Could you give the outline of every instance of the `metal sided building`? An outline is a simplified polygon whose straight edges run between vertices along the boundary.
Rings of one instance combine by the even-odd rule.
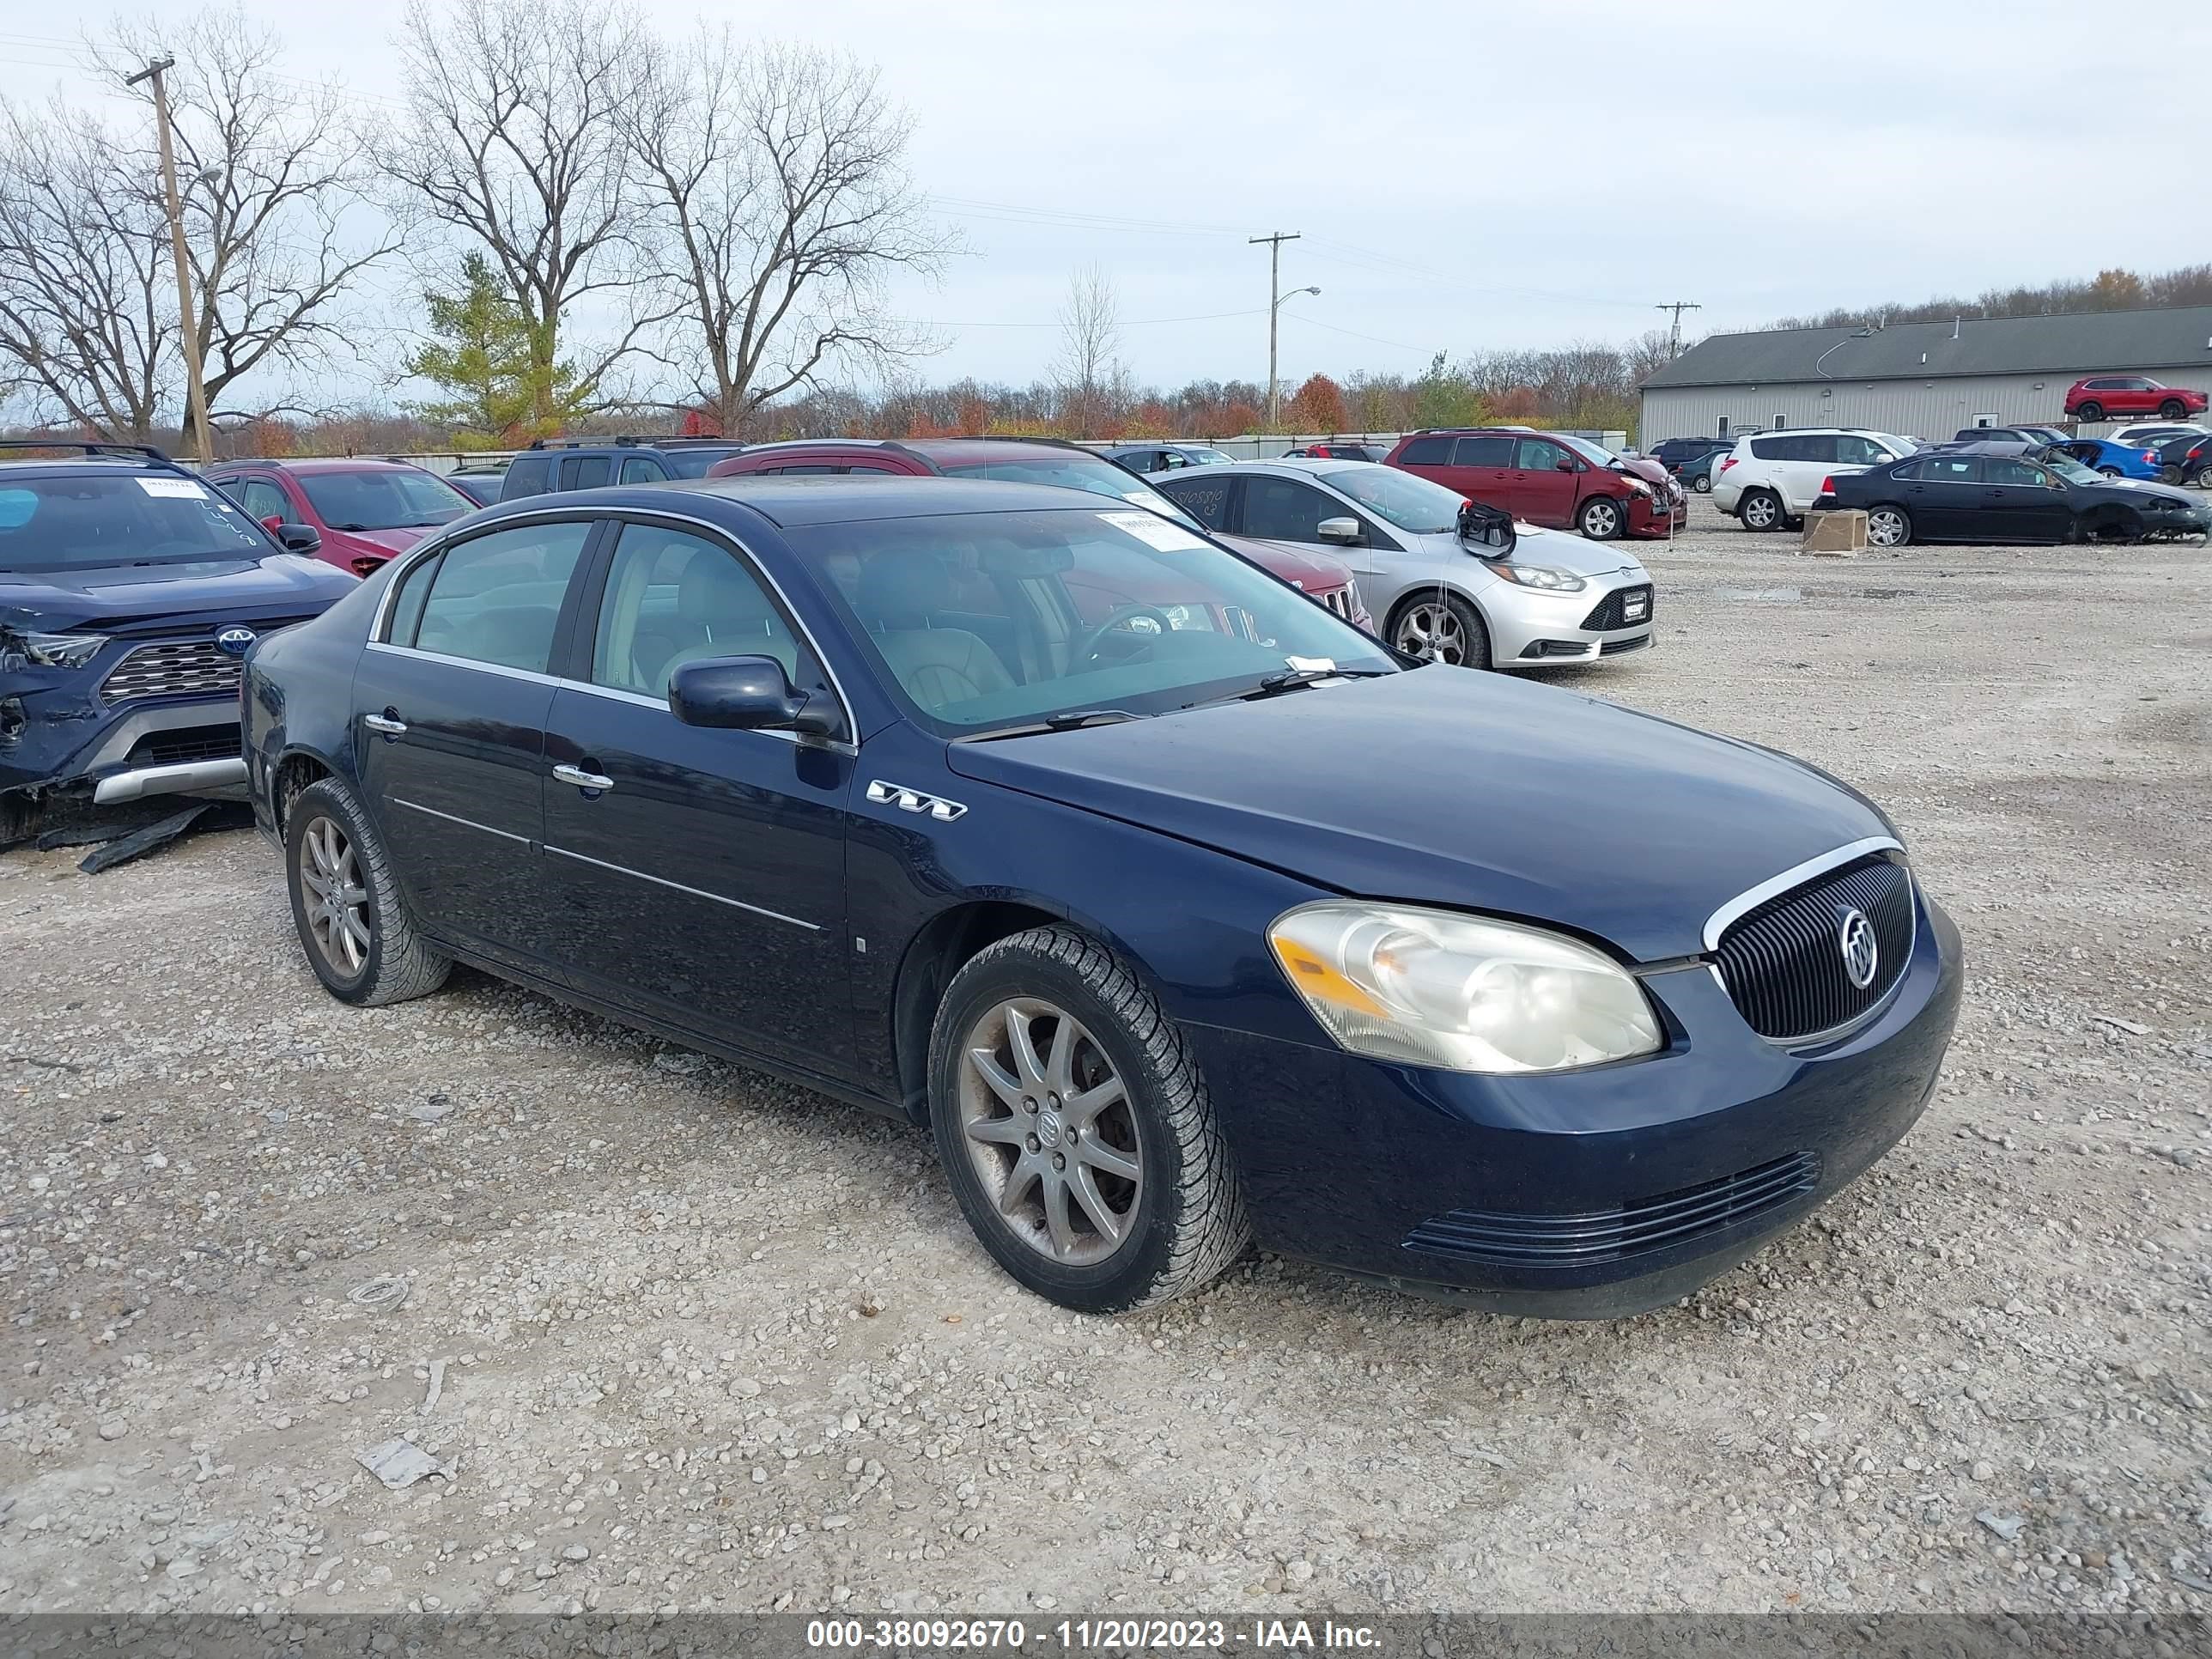
[[[1695,343],[1645,381],[1641,391],[1640,447],[1677,436],[1726,436],[1741,431],[1802,426],[1862,428],[1939,441],[1974,425],[2061,422],[2064,395],[2075,380],[2103,373],[2141,374],[2166,384],[2212,392],[2212,307],[2069,314],[1715,335]]]

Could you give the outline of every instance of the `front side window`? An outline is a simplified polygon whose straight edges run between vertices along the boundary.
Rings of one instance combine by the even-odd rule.
[[[1378,643],[1228,551],[1147,512],[1101,507],[967,514],[806,526],[785,532],[798,557],[809,565],[881,683],[927,729],[951,738],[1084,710],[1158,714],[1256,689],[1267,676],[1322,664],[1352,672],[1393,672],[1395,665]]]
[[[532,524],[474,538],[449,547],[435,562],[411,641],[398,632],[399,606],[396,605],[392,642],[478,662],[538,673],[547,673],[560,612],[571,575],[593,526],[592,520]]]
[[[647,524],[624,525],[609,571],[595,630],[591,675],[593,684],[659,698],[665,695],[674,671],[690,661],[715,657],[766,655],[777,659],[793,684],[805,690],[824,683],[820,671],[751,568],[731,549],[694,534]]]
[[[1523,438],[1518,441],[1516,465],[1520,470],[1546,471],[1556,470],[1560,463],[1569,459],[1567,452],[1558,444],[1542,439]]]
[[[1463,496],[1432,481],[1388,467],[1373,465],[1349,465],[1322,475],[1329,486],[1396,527],[1414,534],[1433,534],[1455,530]]]
[[[88,470],[52,476],[11,474],[0,482],[0,571],[28,571],[264,557],[276,550],[246,514],[218,490],[182,474],[95,473]]]
[[[1878,465],[1892,458],[1890,453],[1872,440],[1860,436],[1846,434],[1835,439],[1836,459],[1839,464],[1863,465]]]
[[[665,481],[666,476],[657,461],[650,458],[633,455],[623,459],[618,481],[625,485]]]
[[[2049,477],[2041,467],[2014,458],[1990,458],[1985,463],[1985,480],[1990,484],[2049,488]]]
[[[287,522],[294,517],[289,500],[277,485],[265,479],[247,478],[237,485],[237,495],[246,512],[258,521],[264,523],[272,519]]]
[[[368,471],[301,472],[296,479],[323,523],[331,528],[348,532],[441,526],[476,509],[475,504],[444,480],[429,472],[410,468]]]

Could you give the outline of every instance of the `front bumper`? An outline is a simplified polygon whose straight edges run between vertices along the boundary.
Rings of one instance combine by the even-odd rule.
[[[234,793],[246,780],[246,763],[233,744],[228,753],[206,752],[223,747],[215,732],[238,730],[238,703],[234,696],[131,703],[108,708],[92,696],[64,696],[44,690],[16,700],[23,714],[9,741],[0,742],[0,790],[90,795],[98,804],[112,804],[167,793]]]
[[[1645,979],[1672,1036],[1668,1049],[1650,1059],[1541,1078],[1486,1078],[1382,1064],[1342,1053],[1209,1027],[1188,1027],[1227,1132],[1260,1240],[1264,1247],[1413,1291],[1504,1313],[1555,1318],[1617,1317],[1667,1304],[1737,1264],[1856,1178],[1914,1124],[1932,1091],[1954,1025],[1961,982],[1957,929],[1923,895],[1914,951],[1893,999],[1868,1026],[1826,1048],[1791,1048],[1763,1041],[1746,1026],[1711,971],[1700,964]],[[1614,1255],[1588,1248],[1614,1217],[1684,1217],[1674,1231],[1644,1227]],[[1534,1237],[1581,1241],[1545,1252],[1483,1242]]]
[[[1548,668],[1584,664],[1650,648],[1656,640],[1651,620],[1656,596],[1646,601],[1642,615],[1608,629],[1583,627],[1613,592],[1653,588],[1650,574],[1638,568],[1633,575],[1617,574],[1593,580],[1583,591],[1566,595],[1498,581],[1482,592],[1480,605],[1490,635],[1492,665]]]
[[[1646,539],[1664,538],[1686,530],[1690,520],[1686,495],[1680,495],[1662,502],[1644,497],[1634,498],[1631,505],[1626,534],[1632,538]]]

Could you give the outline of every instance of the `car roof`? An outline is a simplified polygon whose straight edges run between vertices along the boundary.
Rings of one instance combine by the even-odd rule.
[[[469,521],[473,526],[538,513],[606,507],[670,511],[682,508],[719,520],[721,504],[748,508],[781,528],[846,522],[1042,510],[1146,511],[1143,507],[1080,489],[1051,485],[906,475],[737,476],[528,496],[489,507]]]
[[[363,456],[359,458],[310,458],[293,459],[235,458],[211,465],[207,470],[212,474],[243,468],[273,468],[293,473],[309,474],[386,471],[396,470],[426,471],[416,464]]]

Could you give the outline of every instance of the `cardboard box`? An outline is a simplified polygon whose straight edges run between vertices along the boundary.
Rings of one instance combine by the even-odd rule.
[[[1805,515],[1800,550],[1802,553],[1848,557],[1867,549],[1867,515],[1863,510],[1852,509],[1808,513]]]

